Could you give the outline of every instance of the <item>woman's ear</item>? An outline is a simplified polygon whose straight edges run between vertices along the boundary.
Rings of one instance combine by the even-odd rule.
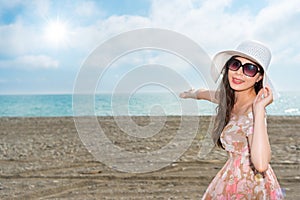
[[[256,81],[257,82],[258,82],[263,79],[263,75],[259,75]]]

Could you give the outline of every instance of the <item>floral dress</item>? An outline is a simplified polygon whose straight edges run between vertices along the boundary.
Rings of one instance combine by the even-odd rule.
[[[253,118],[252,111],[246,115],[232,115],[230,120],[224,129],[220,137],[222,144],[229,155],[229,158],[222,169],[217,174],[208,187],[202,199],[226,200],[231,199],[257,199],[261,200],[270,199],[274,200],[283,199],[283,194],[276,177],[270,165],[268,167],[267,171],[260,173],[256,171],[250,160],[250,153],[248,141],[248,136],[253,133]]]

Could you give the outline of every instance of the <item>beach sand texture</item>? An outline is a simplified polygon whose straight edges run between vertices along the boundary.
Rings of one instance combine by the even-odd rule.
[[[72,117],[34,118],[9,118],[1,117],[0,125],[0,199],[199,199],[216,173],[220,170],[227,158],[226,152],[217,148],[204,159],[200,160],[197,156],[200,149],[199,142],[207,130],[211,117],[200,117],[200,128],[191,146],[177,161],[166,167],[157,171],[138,174],[119,172],[95,160],[93,156],[88,152],[80,140]],[[272,152],[272,159],[271,164],[282,187],[286,192],[286,199],[300,199],[300,116],[269,116],[268,121],[268,128]],[[99,121],[108,137],[115,144],[130,151],[139,152],[151,151],[165,145],[174,135],[180,124],[180,117],[168,116],[164,127],[158,135],[147,139],[133,139],[120,130],[112,117],[98,117]],[[134,120],[141,125],[146,125],[150,122],[148,117],[135,117]],[[194,121],[197,117],[190,117]]]

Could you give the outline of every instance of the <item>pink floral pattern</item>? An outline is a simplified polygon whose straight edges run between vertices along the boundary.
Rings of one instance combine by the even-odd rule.
[[[258,173],[253,166],[250,160],[250,153],[248,141],[248,136],[253,133],[253,116],[251,111],[249,114],[240,116],[232,115],[230,121],[224,129],[221,135],[221,140],[222,144],[229,155],[229,158],[221,170],[217,174],[208,187],[202,199],[208,200],[212,199],[221,200],[238,199],[236,200],[245,199],[256,199],[263,200],[267,199],[276,200],[284,198],[282,191],[275,175],[270,165],[269,166],[267,171],[263,173]]]

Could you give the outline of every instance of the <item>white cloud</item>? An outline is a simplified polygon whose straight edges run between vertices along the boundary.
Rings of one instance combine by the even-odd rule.
[[[34,12],[35,15],[39,17],[43,17],[44,18],[48,16],[51,11],[50,12],[51,4],[51,0],[45,0],[41,1],[37,0],[34,1],[31,0],[23,2],[24,4],[27,8],[28,12]],[[34,8],[36,9],[31,9]]]
[[[292,0],[288,2],[286,1],[270,1],[269,6],[261,10],[261,11],[256,18],[254,29],[255,27],[255,36],[265,41],[271,47],[273,54],[273,64],[278,65],[285,65],[291,67],[295,67],[300,62],[296,62],[300,51],[300,43],[299,39],[300,31],[300,5],[298,0]]]
[[[106,40],[114,36],[123,32],[138,28],[150,27],[150,21],[148,18],[137,16],[111,16],[108,18],[103,20],[99,20],[92,25],[86,26],[77,27],[72,30],[73,33],[70,38],[70,46],[75,48],[80,49],[84,52],[88,53]]]
[[[27,55],[25,56],[17,57],[16,59],[12,60],[1,60],[0,63],[0,68],[12,68],[31,69],[37,69],[44,68],[42,69],[49,68],[57,68],[59,65],[59,61],[56,60],[48,56],[42,55]]]
[[[249,37],[249,31],[246,31],[253,20],[248,11],[239,12],[235,11],[229,13],[225,12],[225,8],[229,7],[231,2],[230,0],[207,1],[177,1],[171,5],[167,2],[163,1],[154,1],[151,17],[154,25],[164,28],[168,28],[179,32],[185,34],[190,37],[208,50],[210,54],[226,47],[232,47],[232,45],[236,45],[236,41],[242,39],[242,37]]]
[[[75,13],[80,17],[89,17],[94,16],[98,14],[101,14],[101,12],[97,6],[95,2],[91,1],[83,1],[85,2],[81,2],[77,5],[76,5],[75,9]]]
[[[24,54],[33,53],[41,50],[42,44],[46,42],[41,39],[42,38],[40,34],[38,33],[39,29],[35,27],[31,26],[22,24],[22,22],[16,22],[16,23],[8,25],[4,25],[0,27],[0,53],[1,55],[12,56],[19,56]]]
[[[8,1],[4,0],[1,0],[0,3],[0,8],[4,10],[5,9],[10,9],[22,3],[22,0],[12,0]]]
[[[251,7],[244,6],[242,10],[235,7],[235,1],[226,0],[210,1],[182,1],[178,0],[171,3],[159,0],[154,0],[153,3],[150,17],[152,26],[166,28],[180,32],[189,36],[207,49],[211,55],[224,48],[233,48],[241,41],[247,39],[257,39],[267,43],[275,52],[282,49],[287,43],[299,49],[300,43],[297,39],[300,34],[300,23],[299,16],[300,5],[298,0],[286,1],[269,1],[266,7],[260,10],[257,15],[251,14]],[[226,8],[230,8],[228,11]]]
[[[9,0],[11,1],[4,0],[0,0],[0,16],[1,14],[1,13],[6,12],[13,9],[18,7],[22,7],[22,12],[25,12],[26,17],[28,17],[30,15],[36,15],[36,17],[46,17],[49,12],[50,7],[51,3],[50,0],[45,0],[41,1],[37,0],[31,1],[33,0]],[[24,16],[19,16],[25,14],[24,13],[20,13],[18,14],[20,15],[16,17],[20,19],[21,21]]]

